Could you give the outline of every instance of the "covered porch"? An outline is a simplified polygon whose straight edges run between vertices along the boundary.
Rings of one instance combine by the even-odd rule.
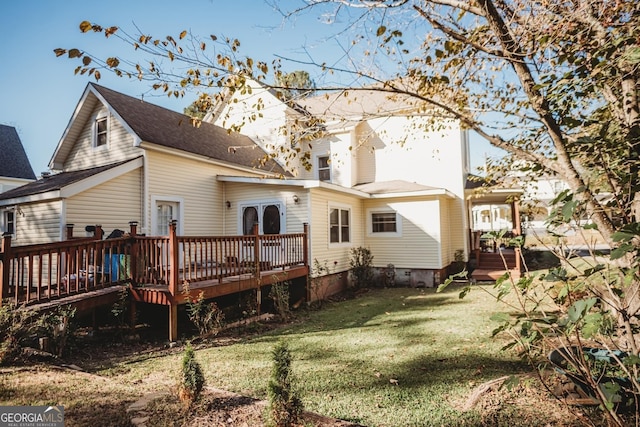
[[[470,229],[470,260],[474,266],[472,277],[479,281],[495,281],[509,271],[512,278],[519,279],[521,272],[521,253],[520,249],[509,244],[509,240],[522,234],[519,201],[522,189],[512,189],[494,188],[468,193],[467,198]],[[499,239],[483,237],[492,232],[503,232],[504,237]]]

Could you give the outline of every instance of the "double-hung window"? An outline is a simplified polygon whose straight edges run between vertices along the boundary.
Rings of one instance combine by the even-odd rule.
[[[93,146],[96,148],[105,147],[107,146],[108,136],[108,116],[103,116],[97,118],[94,124]]]
[[[4,233],[13,234],[11,235],[15,234],[15,212],[13,209],[9,210],[4,211],[3,219],[4,223]]]
[[[333,207],[329,209],[330,243],[346,243],[350,242],[350,209]]]
[[[318,179],[321,181],[331,181],[331,169],[330,160],[329,156],[321,156],[317,158],[318,164],[317,168],[318,172]]]

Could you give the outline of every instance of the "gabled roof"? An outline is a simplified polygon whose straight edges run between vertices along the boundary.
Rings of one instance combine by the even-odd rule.
[[[277,174],[286,174],[285,170],[273,160],[269,159],[262,165],[260,161],[267,158],[267,154],[249,138],[243,135],[232,133],[218,126],[204,122],[199,126],[193,126],[190,117],[95,84],[90,82],[52,158],[50,165],[58,165],[63,163],[70,146],[74,142],[78,131],[77,127],[84,127],[86,123],[86,113],[82,114],[82,106],[86,103],[88,109],[93,110],[96,99],[104,104],[114,116],[120,120],[127,130],[133,134],[136,144],[140,145],[148,143],[179,150],[223,162],[250,168],[255,168]]]
[[[35,180],[36,178],[33,170],[17,132],[14,127],[5,125],[0,125],[0,176],[14,178]]]
[[[0,200],[14,199],[61,190],[65,187],[79,182],[106,171],[111,170],[130,162],[133,164],[139,161],[139,157],[135,159],[124,161],[103,166],[80,170],[59,173],[46,176],[38,180],[10,190],[0,194]]]

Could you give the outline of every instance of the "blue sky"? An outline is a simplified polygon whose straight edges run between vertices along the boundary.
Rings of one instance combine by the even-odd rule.
[[[340,56],[341,47],[333,37],[336,28],[321,22],[317,15],[306,14],[293,21],[283,21],[281,15],[261,0],[192,0],[185,2],[162,0],[112,0],[108,2],[89,0],[5,0],[0,3],[0,38],[3,42],[0,56],[0,123],[16,127],[37,176],[44,171],[87,83],[96,80],[91,77],[74,75],[73,70],[79,63],[63,58],[56,58],[53,52],[55,48],[77,48],[101,55],[117,55],[132,58],[132,49],[114,40],[106,40],[102,34],[81,34],[78,24],[85,20],[105,26],[117,25],[131,34],[137,34],[134,24],[147,34],[160,38],[170,34],[176,36],[184,29],[206,38],[210,34],[240,39],[241,43],[240,54],[271,62],[274,54],[302,59],[309,53],[319,62],[331,61]],[[127,78],[119,78],[103,71],[99,84],[132,96],[139,96],[145,92],[145,100],[179,111],[193,100],[169,98],[149,92],[149,83]],[[477,159],[486,148],[475,147],[473,157]],[[282,0],[280,5],[299,4],[297,0]],[[304,68],[290,64],[291,70]]]

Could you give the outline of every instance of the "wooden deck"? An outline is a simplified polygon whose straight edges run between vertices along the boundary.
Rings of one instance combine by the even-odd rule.
[[[2,289],[2,302],[44,310],[70,304],[82,311],[117,302],[123,289],[129,289],[133,304],[140,302],[169,306],[169,340],[177,339],[177,306],[202,295],[207,299],[246,291],[309,275],[308,250],[308,228],[305,223],[303,233],[272,235],[258,235],[256,226],[252,235],[234,236],[176,236],[176,222],[171,224],[169,236],[155,237],[137,235],[137,223],[131,222],[129,234],[119,238],[102,240],[93,238],[71,239],[72,231],[68,229],[68,241],[47,244],[11,247],[11,236],[4,236],[0,250],[0,277]],[[100,226],[96,226],[96,235],[101,236]]]

